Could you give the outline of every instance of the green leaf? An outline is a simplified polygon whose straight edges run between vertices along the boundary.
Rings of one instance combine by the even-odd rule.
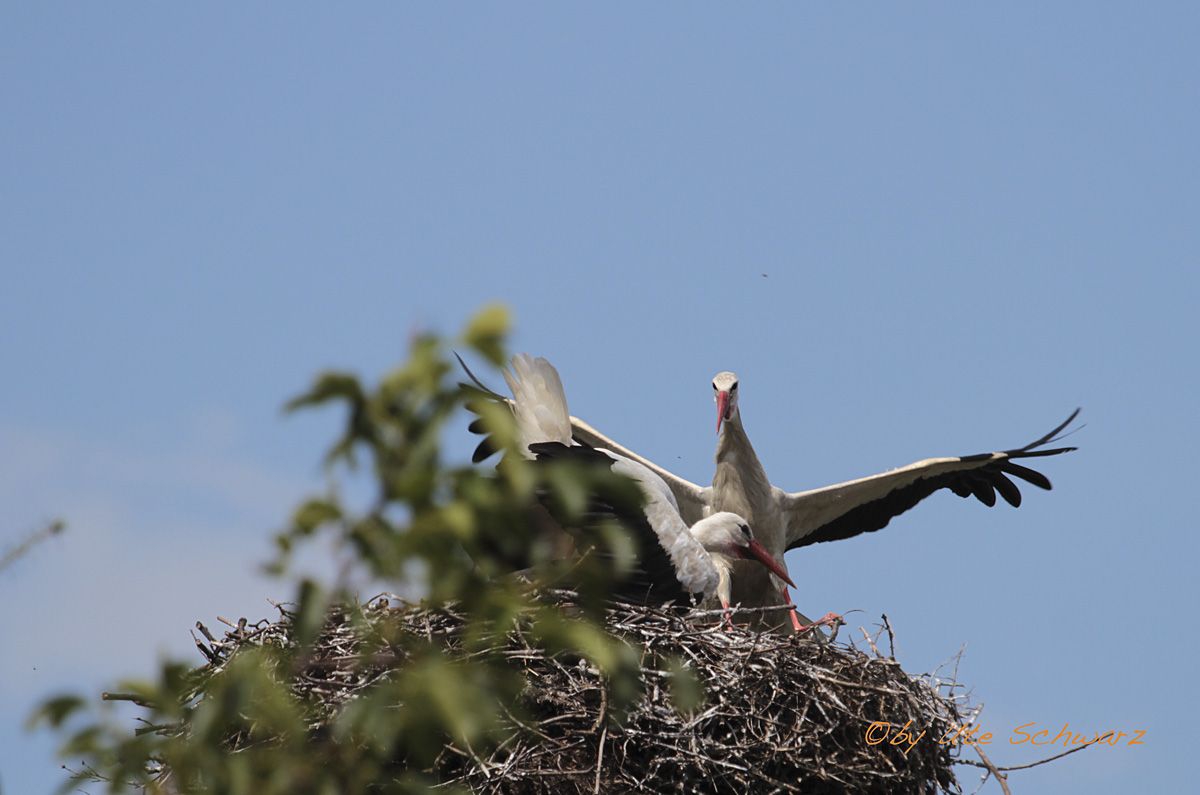
[[[61,756],[74,756],[93,754],[99,746],[104,733],[99,726],[88,726],[73,734],[59,750]]]
[[[573,466],[568,463],[562,463],[545,467],[544,477],[551,490],[549,497],[556,510],[560,511],[563,519],[568,522],[573,522],[584,513],[588,504],[589,492],[585,473],[581,467]]]
[[[357,377],[351,374],[342,372],[327,372],[320,375],[310,390],[292,399],[285,404],[285,411],[291,412],[302,407],[322,404],[335,399],[343,399],[354,405],[361,405],[364,401],[364,393]]]
[[[705,696],[704,688],[693,670],[685,666],[679,658],[673,656],[668,662],[670,695],[675,708],[682,713],[689,713],[703,704]]]
[[[463,541],[467,541],[474,535],[476,528],[475,514],[469,505],[461,501],[456,501],[444,506],[441,512],[441,518],[447,530]]]
[[[299,605],[295,619],[294,637],[297,644],[303,648],[309,647],[317,637],[325,622],[330,600],[325,590],[313,580],[306,578],[301,583],[299,598]]]
[[[73,695],[62,695],[50,699],[42,703],[29,717],[26,722],[27,728],[32,729],[44,722],[51,728],[58,728],[73,714],[85,706],[85,702],[80,697]]]
[[[469,323],[463,335],[464,342],[497,366],[503,366],[505,357],[504,340],[510,328],[509,311],[500,304],[493,304],[480,311]]]
[[[294,513],[292,523],[298,536],[310,535],[323,524],[339,520],[342,516],[341,508],[336,503],[321,499],[310,499],[301,505]]]
[[[618,522],[604,521],[598,525],[598,532],[611,556],[613,572],[622,576],[632,570],[639,558],[639,546],[633,535],[628,528]]]

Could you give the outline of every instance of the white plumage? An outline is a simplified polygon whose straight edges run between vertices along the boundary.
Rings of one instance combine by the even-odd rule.
[[[534,458],[526,446],[531,443],[553,441],[568,445],[572,444],[572,432],[565,394],[557,370],[544,358],[534,358],[526,354],[518,354],[511,359],[512,371],[505,370],[503,374],[513,396],[513,408],[519,435],[524,442],[523,453],[530,458]]]
[[[675,495],[662,476],[640,461],[599,445],[586,446],[611,460],[612,470],[637,481],[646,497],[645,518],[658,543],[667,554],[679,585],[689,593],[718,597],[728,607],[734,558],[753,559],[786,578],[786,571],[754,540],[746,520],[732,512],[718,511],[696,519],[690,528],[681,516]],[[530,459],[552,454],[548,445],[580,447],[573,437],[572,421],[561,381],[555,368],[545,359],[518,353],[512,360],[512,370],[503,374],[513,394],[512,405],[523,453]]]

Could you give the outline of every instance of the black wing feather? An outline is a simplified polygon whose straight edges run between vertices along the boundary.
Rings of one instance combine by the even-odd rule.
[[[973,477],[969,479],[969,487],[976,498],[988,507],[994,507],[996,503],[996,496],[994,488],[988,481],[981,478]]]
[[[1011,461],[1005,461],[1000,466],[1001,471],[1015,476],[1029,483],[1045,490],[1052,490],[1052,484],[1046,476],[1039,472]]]
[[[491,436],[482,440],[473,452],[472,457],[472,463],[477,464],[482,462],[497,452],[494,446]]]
[[[1007,503],[1015,508],[1020,506],[1022,497],[1018,487],[1001,471],[994,472],[992,483],[996,489]]]
[[[466,403],[466,408],[474,413],[478,413],[476,408],[472,405],[473,400],[488,400],[507,405],[509,401],[504,396],[485,385],[470,369],[458,353],[454,352],[455,357],[472,383],[459,382],[459,388],[471,397]],[[489,433],[482,418],[478,417],[467,426],[470,433],[484,437],[477,446],[472,455],[472,463],[479,464],[498,452],[500,447]]]
[[[685,605],[689,596],[679,582],[674,565],[640,506],[623,505],[594,493],[590,498],[582,527],[567,529],[585,544],[594,546],[595,554],[601,557],[605,555],[594,543],[596,526],[602,522],[616,521],[629,531],[637,547],[637,561],[633,569],[615,584],[612,594],[614,599],[633,603],[660,604],[671,601]],[[575,461],[585,466],[598,466],[610,469],[615,462],[611,457],[589,446],[583,445],[565,445],[559,442],[543,442],[528,445],[538,461],[561,460]]]
[[[1023,447],[1003,452],[1008,458],[995,459],[981,466],[919,479],[880,498],[855,507],[793,542],[787,549],[793,549],[817,543],[844,539],[885,528],[893,518],[907,511],[938,490],[945,488],[962,497],[974,496],[990,508],[996,504],[996,491],[1013,507],[1021,505],[1021,494],[1016,484],[1005,475],[1011,475],[1045,490],[1052,489],[1050,480],[1040,472],[1016,463],[1012,459],[1052,456],[1074,451],[1077,447],[1064,447],[1049,449],[1034,449],[1061,439],[1061,433],[1080,413],[1078,408],[1051,432]],[[963,462],[972,463],[994,458],[992,453],[960,457]]]

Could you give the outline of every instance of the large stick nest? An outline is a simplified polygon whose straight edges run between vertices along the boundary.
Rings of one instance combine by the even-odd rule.
[[[432,772],[444,783],[487,793],[699,792],[904,793],[957,792],[951,747],[931,741],[897,745],[866,742],[867,727],[880,720],[937,738],[964,721],[948,682],[907,675],[896,661],[871,645],[872,655],[843,644],[723,625],[719,614],[616,604],[607,611],[608,628],[641,650],[644,693],[621,721],[610,713],[603,676],[583,660],[550,656],[517,626],[495,650],[525,676],[521,718],[511,717],[512,736],[488,757],[448,744]],[[298,695],[316,706],[315,723],[327,721],[359,691],[388,676],[399,660],[361,654],[363,629],[334,612],[293,685]],[[455,648],[464,622],[454,611],[380,600],[367,610],[368,622],[398,622],[404,630]],[[242,647],[261,645],[292,646],[292,614],[282,606],[280,620],[247,626],[244,621],[222,639],[201,646],[214,668],[221,668]],[[680,713],[671,695],[669,660],[684,661],[705,691],[701,705]]]

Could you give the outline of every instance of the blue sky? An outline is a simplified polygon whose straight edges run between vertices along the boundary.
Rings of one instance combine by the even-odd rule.
[[[1013,777],[1017,791],[1167,791],[1184,776],[1196,683],[1175,661],[1195,658],[1193,470],[1200,151],[1199,14],[1191,4],[970,4],[861,9],[812,4],[764,5],[735,13],[711,4],[471,6],[360,5],[350,11],[285,4],[197,6],[6,5],[0,12],[0,373],[0,546],[60,515],[70,528],[0,577],[0,785],[5,793],[48,792],[59,779],[49,736],[23,734],[19,725],[36,699],[66,687],[97,691],[117,675],[146,672],[164,653],[198,659],[187,631],[198,618],[265,616],[285,588],[254,573],[293,501],[325,483],[316,461],[340,419],[332,413],[283,417],[279,406],[325,366],[376,376],[401,359],[412,329],[454,330],[482,303],[500,299],[516,313],[515,348],[548,356],[560,367],[574,414],[695,482],[711,478],[714,416],[709,379],[719,369],[739,372],[743,420],[773,481],[791,490],[827,484],[925,458],[1025,444],[1083,405],[1080,452],[1044,463],[1056,491],[1031,493],[1018,512],[939,495],[877,534],[791,553],[788,562],[807,613],[858,608],[867,627],[887,612],[909,671],[929,670],[967,646],[960,670],[999,737],[1027,721],[1088,731],[1146,729],[1145,746],[1092,750]],[[999,764],[1029,762],[1040,754],[1001,743],[990,754]]]

